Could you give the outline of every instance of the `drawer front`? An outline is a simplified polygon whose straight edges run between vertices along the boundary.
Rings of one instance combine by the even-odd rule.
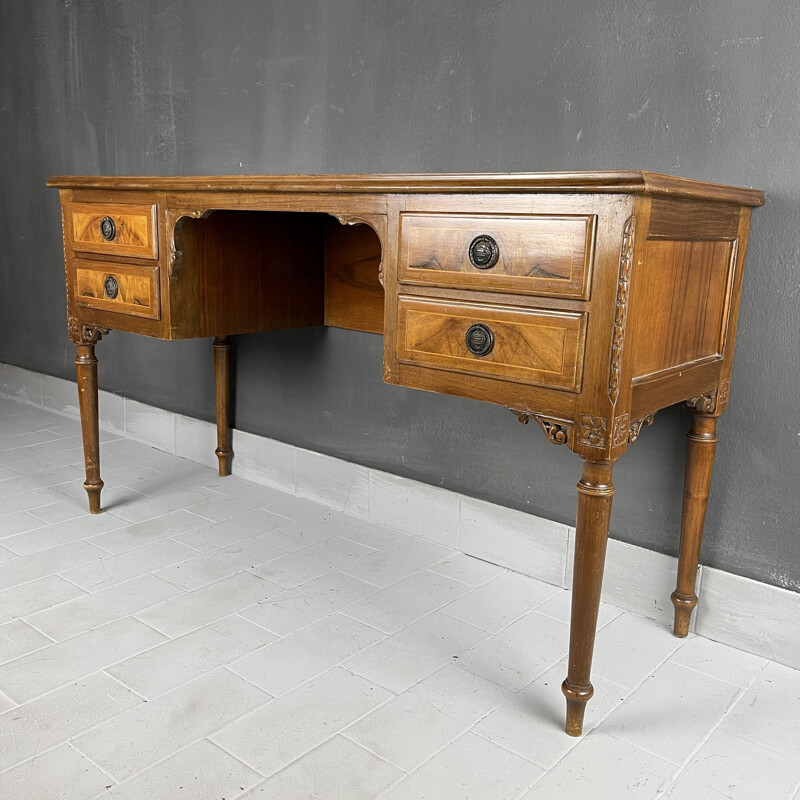
[[[401,282],[562,297],[588,299],[593,252],[595,223],[595,215],[563,216],[544,215],[517,216],[440,215],[405,213],[401,215],[399,277]]]
[[[580,391],[587,317],[584,313],[527,309],[404,296],[399,296],[398,301],[397,357],[400,362],[484,376],[491,376],[522,383],[560,388],[575,392]]]
[[[107,255],[128,256],[150,259],[158,259],[158,243],[155,204],[87,203],[73,203],[67,207],[72,229],[72,247],[77,251]]]
[[[81,261],[75,260],[74,265],[74,292],[76,305],[84,307],[154,319],[160,319],[158,268],[130,266],[117,264]]]

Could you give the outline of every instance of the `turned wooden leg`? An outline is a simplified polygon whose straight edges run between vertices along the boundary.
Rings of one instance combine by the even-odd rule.
[[[695,589],[703,531],[717,439],[716,430],[717,416],[692,410],[692,425],[687,437],[687,449],[677,585],[671,596],[675,609],[673,634],[680,637],[687,637],[692,612],[698,602]]]
[[[100,495],[104,484],[100,477],[99,431],[97,365],[94,343],[76,343],[77,354],[75,362],[78,388],[86,477],[84,487],[88,495],[90,512],[94,514],[100,513]]]
[[[613,494],[612,474],[613,462],[596,462],[585,460],[581,479],[578,485],[578,503],[573,581],[568,674],[561,687],[567,701],[566,732],[573,736],[581,736],[586,702],[594,695],[590,676]]]
[[[232,456],[229,406],[230,408],[230,352],[231,346],[227,337],[217,337],[214,341],[215,382],[216,396],[217,438],[218,445],[215,451],[219,462],[219,476],[230,476],[230,461]]]

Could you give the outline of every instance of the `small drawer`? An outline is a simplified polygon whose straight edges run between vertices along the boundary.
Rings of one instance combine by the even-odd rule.
[[[83,307],[154,319],[160,319],[158,268],[132,266],[75,260],[74,265],[74,288],[75,304]]]
[[[586,329],[587,313],[554,311],[423,298],[400,295],[398,299],[397,357],[400,362],[470,374],[495,377],[521,383],[559,388],[575,392],[580,391]]]
[[[588,299],[594,240],[595,216],[511,215],[447,215],[405,213],[401,215],[399,277],[401,282],[550,296]]]
[[[89,203],[72,203],[66,206],[71,225],[71,244],[75,251],[107,255],[126,256],[150,259],[158,259],[158,243],[155,204]]]

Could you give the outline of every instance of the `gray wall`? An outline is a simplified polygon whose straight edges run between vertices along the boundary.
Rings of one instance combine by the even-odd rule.
[[[43,184],[51,173],[153,174],[453,171],[525,171],[640,168],[762,188],[769,203],[755,213],[729,411],[724,416],[703,555],[704,563],[800,591],[798,341],[800,168],[800,6],[795,1],[674,0],[498,2],[365,0],[1,0],[0,13],[2,84],[0,91],[0,298],[0,361],[71,378],[73,351],[67,340],[57,196]],[[338,330],[313,329],[238,338],[236,420],[238,427],[571,523],[579,461],[564,449],[548,445],[536,426],[520,427],[506,409],[382,385],[380,337]],[[676,407],[662,413],[617,467],[612,536],[670,554],[677,548],[686,416]],[[207,420],[213,415],[209,342],[161,343],[113,332],[99,347],[102,388]]]

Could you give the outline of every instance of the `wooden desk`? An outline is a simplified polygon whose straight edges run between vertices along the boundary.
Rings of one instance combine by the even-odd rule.
[[[567,700],[566,732],[580,736],[586,702],[593,696],[590,673],[612,498],[612,467],[658,410],[683,401],[691,413],[675,611],[675,635],[686,636],[696,599],[695,581],[716,440],[716,419],[727,406],[743,267],[752,207],[764,203],[762,193],[639,171],[518,175],[150,177],[56,177],[47,184],[60,190],[65,250],[69,336],[74,340],[90,510],[100,512],[96,342],[112,328],[169,340],[214,336],[220,474],[229,473],[231,452],[228,420],[229,334],[322,324],[383,333],[385,382],[506,405],[522,422],[535,421],[552,443],[566,446],[581,456],[568,674],[562,688]]]

